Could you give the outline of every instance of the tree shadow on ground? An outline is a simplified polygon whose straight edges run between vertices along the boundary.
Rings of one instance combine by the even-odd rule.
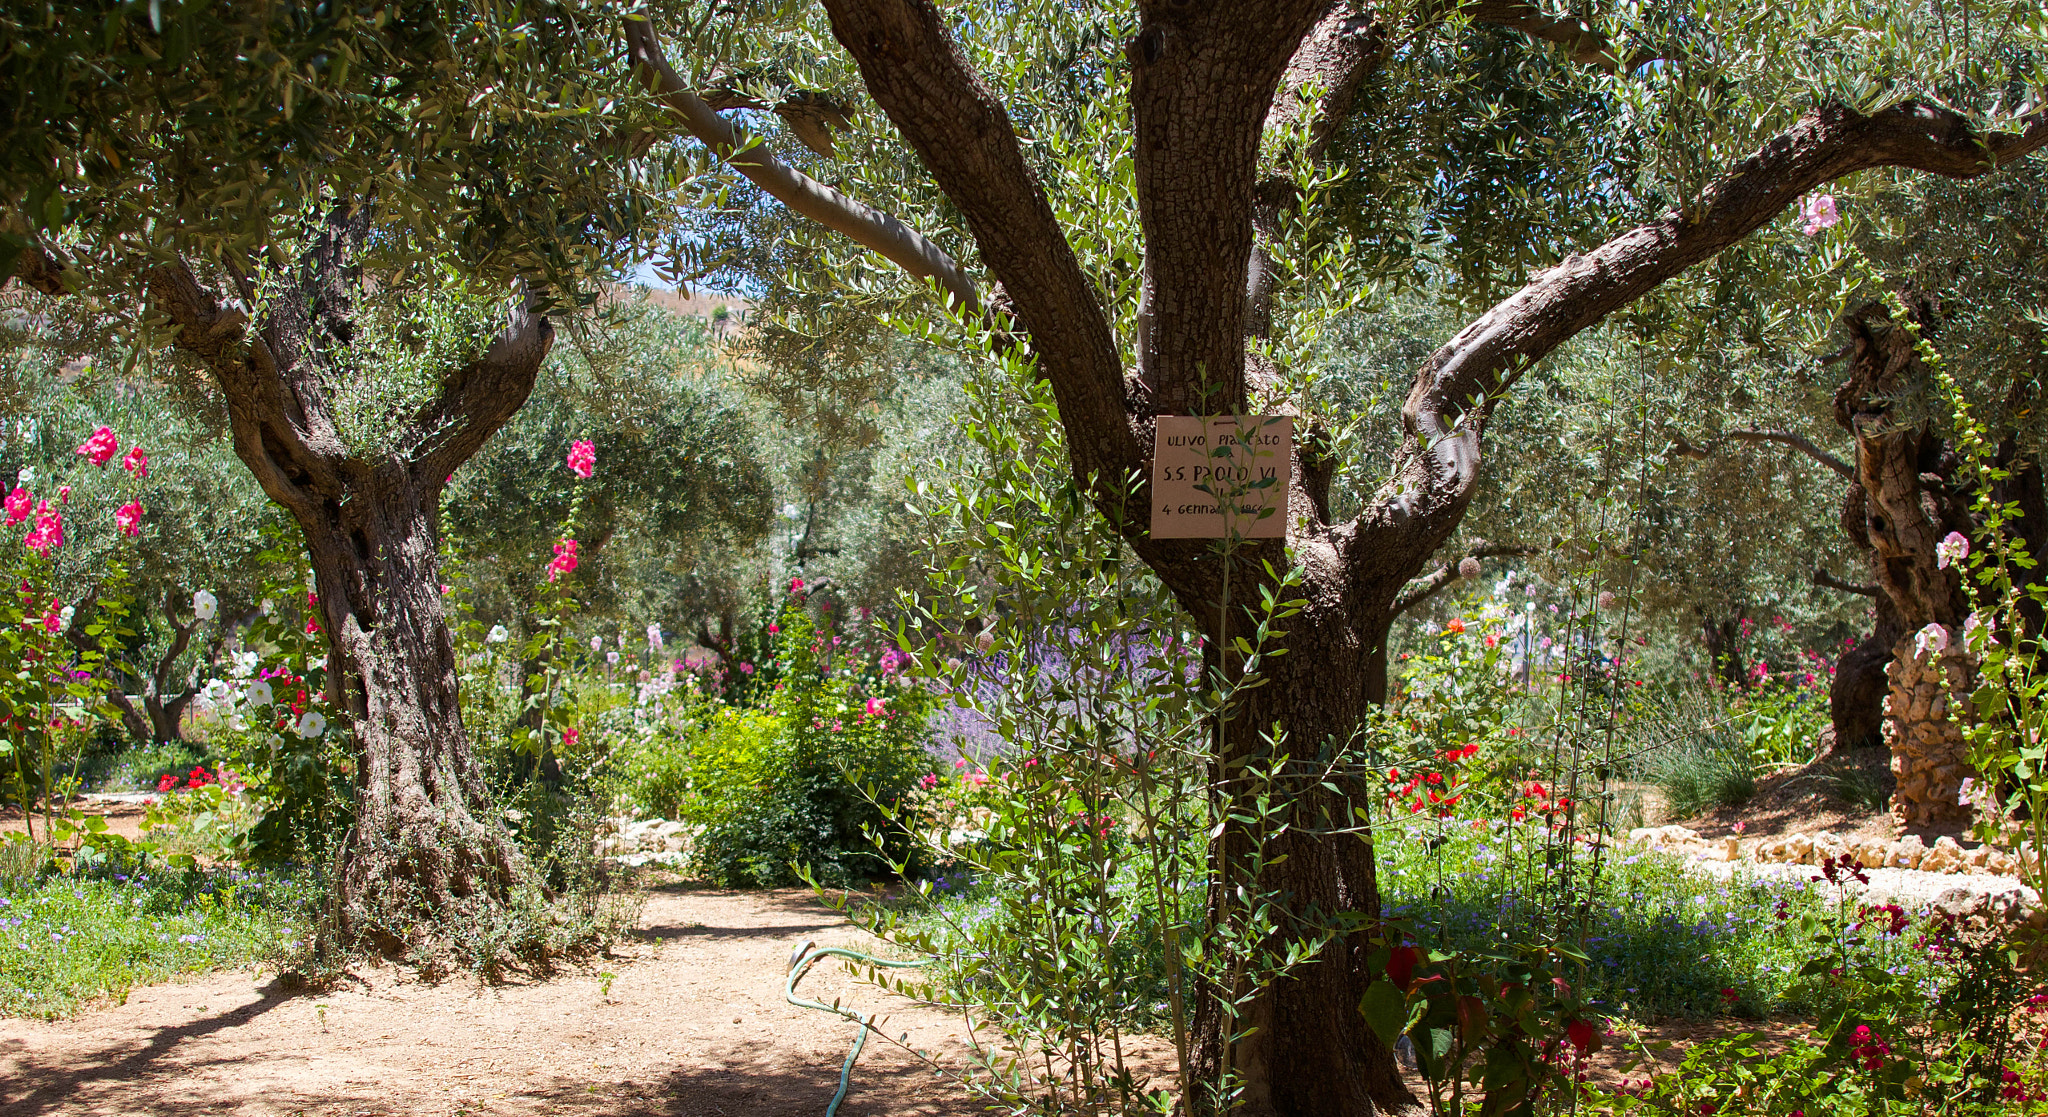
[[[572,1082],[529,1088],[499,1104],[522,1102],[525,1108],[507,1108],[506,1113],[586,1114],[607,1117],[821,1117],[839,1083],[837,1060],[807,1068],[771,1062],[721,1068],[683,1068],[651,1080],[596,1086]],[[837,1111],[844,1117],[965,1117],[983,1109],[956,1086],[911,1067],[874,1067],[863,1064],[855,1068],[848,1096]]]
[[[195,1096],[190,1109],[177,1108],[175,1094],[168,1098],[159,1095],[157,1076],[175,1071],[183,1074],[188,1063],[176,1068],[158,1062],[186,1042],[240,1026],[308,992],[272,986],[265,988],[259,1001],[184,1023],[154,1028],[147,1041],[138,1046],[126,1042],[86,1056],[68,1052],[60,1062],[41,1063],[33,1052],[16,1053],[10,1073],[0,1081],[0,1116],[19,1117],[74,1111],[79,1093],[111,1082],[126,1090],[131,1083],[151,1094],[147,1104],[136,1104],[131,1113],[184,1113],[216,1108],[212,1100]]]
[[[790,1064],[788,1051],[767,1045],[718,1067],[692,1066],[620,1080],[597,1077],[563,1077],[501,1089],[465,1082],[458,1091],[430,1076],[382,1085],[357,1081],[266,1090],[261,1099],[264,1112],[345,1117],[408,1117],[455,1112],[482,1117],[538,1117],[572,1113],[598,1117],[819,1117],[838,1086],[839,1060],[831,1057],[809,1066]],[[258,1054],[216,1059],[167,1058],[180,1043],[241,1023],[289,998],[269,996],[256,1004],[175,1027],[159,1028],[145,1045],[123,1044],[94,1053],[71,1052],[46,1060],[38,1052],[14,1052],[9,1073],[0,1083],[0,1115],[19,1117],[78,1113],[196,1117],[243,1110],[235,1101],[189,1085],[196,1073],[257,1071],[266,1060]],[[865,1061],[854,1069],[850,1093],[838,1112],[846,1117],[965,1117],[981,1111],[961,1090],[916,1066]]]

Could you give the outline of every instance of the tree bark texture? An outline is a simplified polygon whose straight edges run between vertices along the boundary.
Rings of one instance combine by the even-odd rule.
[[[1935,546],[1950,532],[1972,533],[1967,496],[1953,482],[1958,465],[1942,440],[1925,426],[1895,423],[1888,401],[1921,376],[1911,330],[1885,321],[1874,311],[1852,320],[1850,374],[1836,395],[1837,420],[1857,441],[1857,470],[1843,520],[1871,554],[1873,582],[1897,623],[1891,632],[1883,733],[1897,784],[1890,806],[1895,824],[1903,829],[1952,827],[1967,821],[1967,810],[1957,803],[1960,782],[1968,773],[1960,728],[1948,718],[1950,704],[1941,684],[1941,659],[1915,654],[1915,632],[1936,623],[1959,638],[1967,605],[1958,570],[1940,567]],[[1942,657],[1967,681],[1967,656]]]
[[[824,0],[834,35],[855,61],[868,92],[957,211],[973,240],[998,336],[1021,340],[1056,400],[1074,477],[1213,640],[1227,624],[1221,600],[1250,601],[1269,583],[1260,566],[1297,573],[1306,611],[1287,623],[1286,650],[1245,717],[1218,745],[1219,776],[1263,746],[1256,734],[1279,722],[1298,757],[1329,741],[1348,742],[1366,702],[1384,688],[1384,640],[1394,605],[1457,526],[1477,486],[1481,438],[1494,401],[1531,364],[1653,288],[1770,222],[1812,188],[1863,169],[1893,165],[1953,176],[1977,176],[2048,143],[2048,117],[2021,134],[1977,135],[1957,113],[1911,101],[1869,115],[1833,102],[1814,110],[1677,209],[1541,273],[1451,338],[1419,368],[1402,417],[1406,436],[1389,482],[1354,520],[1333,523],[1318,483],[1331,464],[1297,450],[1286,541],[1243,546],[1230,574],[1202,541],[1152,539],[1148,477],[1155,415],[1245,413],[1259,375],[1246,350],[1265,328],[1271,285],[1258,251],[1284,198],[1262,193],[1285,177],[1260,174],[1264,133],[1299,120],[1294,91],[1317,85],[1339,106],[1387,45],[1382,30],[1354,7],[1315,0],[1256,5],[1145,2],[1125,54],[1130,66],[1136,188],[1145,255],[1134,366],[1127,369],[1105,312],[1028,161],[1007,110],[967,62],[932,0]],[[1227,1057],[1244,1070],[1249,1117],[1333,1117],[1416,1110],[1385,1047],[1357,1026],[1357,943],[1338,939],[1303,973],[1254,998],[1250,1013],[1261,1029],[1232,1056],[1224,1052],[1222,1021],[1212,1012],[1199,1045],[1212,1072]],[[1298,919],[1339,910],[1376,910],[1371,848],[1356,835],[1315,836],[1312,826],[1280,838],[1289,856],[1257,880],[1258,890],[1286,896]],[[1624,66],[1589,25],[1510,1],[1427,6],[1521,29],[1594,66]],[[920,276],[931,259],[896,239],[861,239]],[[717,148],[724,132],[686,103],[674,105],[682,125]],[[665,92],[658,41],[644,34],[632,49]],[[1219,880],[1249,835],[1228,829],[1217,844]],[[1344,800],[1307,788],[1295,809],[1314,817]],[[824,224],[868,230],[873,211],[847,207]],[[1314,159],[1319,142],[1313,128],[1300,158]]]
[[[329,672],[351,681],[343,693],[359,752],[356,821],[340,856],[333,914],[342,939],[401,954],[435,932],[499,906],[527,870],[509,834],[486,811],[482,780],[459,715],[455,653],[439,590],[436,507],[444,480],[525,402],[553,338],[550,324],[514,305],[503,331],[472,364],[446,372],[440,391],[384,450],[354,452],[340,438],[323,380],[320,354],[351,343],[351,291],[360,290],[353,260],[368,224],[361,212],[340,209],[253,330],[245,312],[206,287],[182,264],[165,265],[151,275],[154,306],[180,328],[175,344],[207,365],[226,397],[236,453],[303,530],[315,577],[319,621],[330,645]]]

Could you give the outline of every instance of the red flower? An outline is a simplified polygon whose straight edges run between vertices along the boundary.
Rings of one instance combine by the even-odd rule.
[[[148,478],[148,457],[139,445],[132,447],[122,462],[124,469],[134,474],[137,479]]]
[[[1462,619],[1454,617],[1446,623],[1444,629],[1446,633],[1457,635],[1465,633],[1466,627]]]
[[[1566,1034],[1570,1045],[1583,1055],[1594,1049],[1599,1039],[1597,1030],[1591,1022],[1581,1019],[1575,1019],[1566,1024]]]
[[[166,792],[177,787],[180,781],[178,777],[167,773],[160,777],[157,786],[158,792]]]
[[[587,479],[593,475],[595,459],[594,444],[588,440],[578,440],[573,443],[566,459],[566,466],[580,478]]]
[[[1390,954],[1386,970],[1389,980],[1399,989],[1405,993],[1411,988],[1415,969],[1419,959],[1419,953],[1413,946],[1400,945],[1393,948]]]
[[[120,534],[131,536],[140,536],[139,526],[143,511],[143,507],[139,501],[131,501],[119,507],[116,513],[115,520],[117,528]]]

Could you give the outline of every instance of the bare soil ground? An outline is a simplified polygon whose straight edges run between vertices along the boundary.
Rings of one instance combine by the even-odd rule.
[[[1888,799],[1892,786],[1887,750],[1873,749],[1842,749],[1809,764],[1764,775],[1757,779],[1755,795],[1745,804],[1721,808],[1697,818],[1670,820],[1698,831],[1705,838],[1735,835],[1734,824],[1743,822],[1742,845],[1746,850],[1753,841],[1794,833],[1834,832],[1838,837],[1895,837],[1887,808],[1855,803],[1841,793],[1844,780],[1859,779]],[[1962,830],[1917,830],[1929,844],[1943,834],[1968,839]]]
[[[856,1024],[783,1002],[783,981],[792,951],[804,941],[872,949],[875,945],[805,890],[736,893],[673,884],[650,892],[634,941],[549,981],[484,987],[462,979],[429,986],[383,969],[319,994],[281,992],[250,972],[223,972],[133,991],[126,1002],[54,1024],[0,1019],[0,1115],[91,1117],[231,1115],[241,1117],[585,1114],[702,1117],[820,1117],[831,1096]],[[841,1114],[963,1117],[981,1110],[967,1095],[876,1036],[869,1038]],[[890,1035],[910,1032],[913,1045],[959,1056],[961,1021],[880,993],[830,959],[815,966],[800,988],[813,997],[885,1014]]]

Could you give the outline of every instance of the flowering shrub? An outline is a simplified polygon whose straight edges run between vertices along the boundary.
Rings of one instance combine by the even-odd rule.
[[[246,791],[236,796],[261,818],[249,828],[243,851],[264,861],[283,862],[323,854],[352,821],[354,760],[346,718],[327,701],[327,649],[318,627],[315,595],[302,589],[308,576],[297,550],[279,541],[265,557],[291,574],[268,581],[263,590],[266,611],[241,632],[243,649],[227,657],[220,675],[208,682],[202,692],[211,721],[207,743]]]
[[[839,635],[828,602],[810,602],[799,589],[790,596],[776,623],[774,661],[778,680],[768,693],[764,712],[778,723],[771,737],[760,722],[737,717],[733,723],[751,730],[744,737],[722,741],[713,736],[700,743],[706,759],[692,768],[707,774],[691,813],[706,826],[695,848],[695,863],[709,878],[726,884],[766,886],[796,881],[800,872],[819,883],[840,885],[884,875],[909,852],[907,838],[884,827],[887,814],[926,772],[932,697],[912,679],[885,666],[883,649],[858,636]],[[752,777],[746,785],[710,771],[718,763]]]
[[[66,542],[65,516],[73,486],[58,484],[54,502],[31,492],[33,470],[23,470],[4,503],[9,528],[34,518],[17,548],[0,544],[0,578],[17,589],[0,596],[0,655],[17,666],[0,679],[0,791],[11,792],[29,815],[34,797],[41,794],[45,832],[54,825],[53,801],[75,787],[75,774],[66,786],[59,786],[54,773],[56,756],[70,746],[72,773],[89,724],[109,714],[103,697],[114,684],[107,664],[134,634],[127,626],[131,557],[122,547],[108,550],[103,570],[59,572],[57,552]],[[103,468],[120,449],[113,430],[101,426],[76,449],[92,468]],[[142,514],[139,502],[130,500],[113,517],[116,536],[131,537],[139,533]],[[147,467],[145,455],[129,473],[138,474]]]

